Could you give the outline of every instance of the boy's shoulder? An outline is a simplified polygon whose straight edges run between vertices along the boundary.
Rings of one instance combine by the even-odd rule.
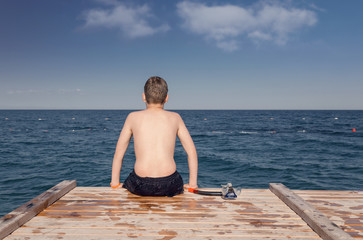
[[[128,115],[128,117],[132,118],[135,117],[139,117],[139,116],[147,114],[147,111],[145,110],[140,110],[138,111],[130,112]],[[163,110],[163,113],[172,117],[181,118],[181,117],[178,113],[171,111]]]
[[[170,116],[168,117],[175,118],[177,120],[182,120],[181,116],[176,112],[170,111],[165,111],[167,110],[163,111]]]
[[[163,111],[171,115],[180,117],[180,116],[177,112],[165,110]]]
[[[140,111],[133,111],[135,112],[131,112],[127,115],[126,120],[128,121],[132,121],[138,118],[139,114],[139,112],[142,112]]]
[[[131,120],[133,120],[137,119],[141,117],[143,117],[148,114],[146,110],[139,110],[141,111],[136,111],[129,113],[129,114],[127,118]],[[176,120],[182,120],[181,116],[178,113],[170,111],[164,110],[161,112],[168,117]]]
[[[134,111],[129,113],[127,117],[127,119],[132,121],[137,119],[141,117],[145,114],[142,110],[138,111]]]

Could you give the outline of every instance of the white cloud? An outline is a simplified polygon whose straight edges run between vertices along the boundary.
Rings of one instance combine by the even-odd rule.
[[[261,2],[248,8],[232,5],[210,6],[200,3],[185,1],[177,4],[178,15],[184,20],[183,26],[190,31],[197,34],[202,35],[208,40],[214,41],[217,47],[221,48],[227,51],[234,51],[239,48],[238,39],[245,36],[254,41],[271,41],[279,45],[285,45],[289,39],[290,34],[299,30],[307,26],[313,26],[318,20],[314,11],[284,6],[276,2]]]
[[[154,17],[152,16],[150,8],[146,4],[141,6],[134,7],[130,7],[126,6],[119,2],[115,0],[98,0],[98,2],[102,3],[110,7],[106,9],[91,9],[83,13],[83,17],[85,21],[84,28],[98,27],[115,28],[120,29],[122,33],[131,38],[143,37],[154,34],[158,32],[164,32],[169,30],[170,28],[167,24],[163,24],[159,26],[155,27],[151,26],[147,20]]]
[[[237,41],[233,40],[217,40],[216,45],[218,47],[225,50],[225,51],[232,52],[239,49],[239,45]]]
[[[256,39],[267,40],[271,40],[272,38],[272,36],[270,34],[266,33],[256,30],[256,31],[249,33],[248,32],[248,37],[251,38]]]

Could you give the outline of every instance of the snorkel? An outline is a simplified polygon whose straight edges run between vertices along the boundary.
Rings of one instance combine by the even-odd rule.
[[[239,194],[240,196],[241,190],[241,188],[234,188],[232,187],[232,183],[228,183],[225,185],[220,185],[222,186],[221,191],[207,191],[191,188],[188,189],[188,191],[196,194],[214,196],[221,196],[222,199],[228,200],[232,200],[236,199]]]

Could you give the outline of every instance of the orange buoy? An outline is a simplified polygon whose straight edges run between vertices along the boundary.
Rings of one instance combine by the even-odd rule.
[[[356,129],[354,128],[351,130],[354,132],[356,132]]]

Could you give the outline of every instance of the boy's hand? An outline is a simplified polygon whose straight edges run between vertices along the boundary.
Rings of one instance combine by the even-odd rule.
[[[184,184],[184,188],[187,189],[191,188],[195,189],[199,187],[196,185]]]
[[[114,185],[111,183],[110,184],[112,189],[117,189],[122,188],[123,184],[124,183],[121,183]]]

